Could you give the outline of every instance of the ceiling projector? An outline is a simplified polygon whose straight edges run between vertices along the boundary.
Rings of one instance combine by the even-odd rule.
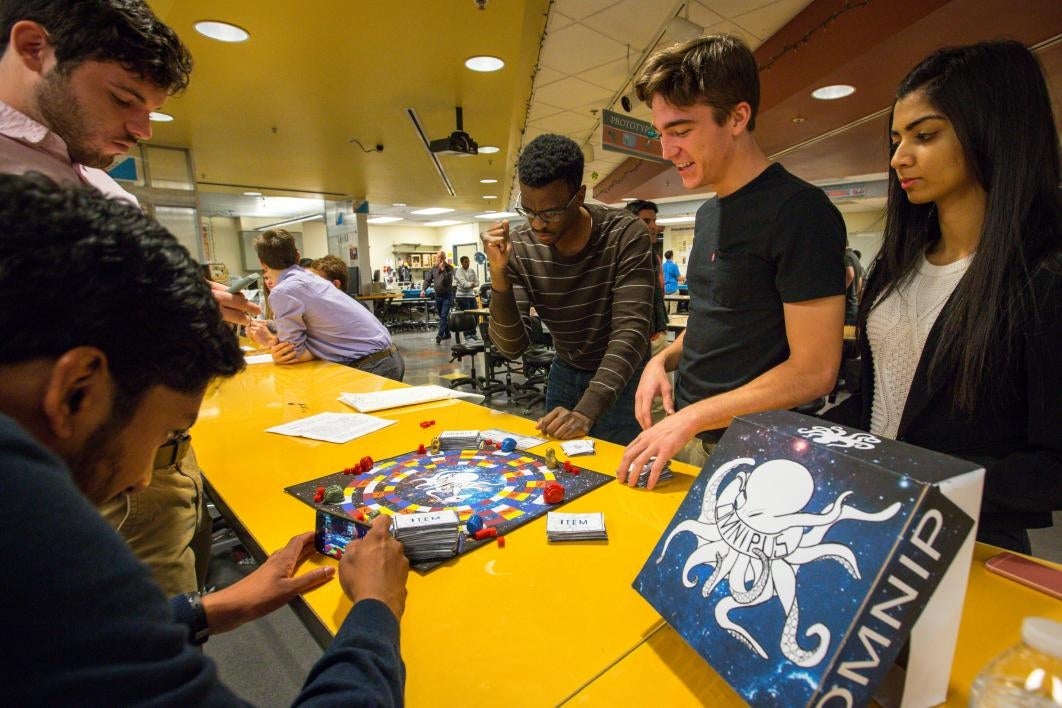
[[[478,144],[469,134],[463,131],[462,108],[458,106],[456,110],[456,130],[445,138],[430,141],[429,148],[432,153],[456,156],[470,156],[478,154]]]

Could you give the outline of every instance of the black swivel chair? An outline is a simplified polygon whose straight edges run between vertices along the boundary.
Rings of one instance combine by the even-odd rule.
[[[480,286],[479,290],[480,300],[483,307],[488,307],[491,297],[492,292],[491,285],[488,283]]]
[[[529,335],[531,344],[522,356],[523,370],[525,381],[517,386],[522,393],[515,397],[515,401],[525,406],[522,414],[529,415],[533,407],[539,403],[545,401],[545,393],[549,370],[554,359],[555,351],[551,348],[552,338],[545,333],[540,317],[530,317],[531,326]]]
[[[487,371],[479,392],[488,398],[495,393],[504,392],[511,400],[514,389],[512,381],[512,374],[522,371],[516,364],[516,360],[511,359],[500,352],[490,339],[488,322],[480,322],[479,327],[484,349]],[[505,379],[504,383],[497,378],[497,372],[500,367],[505,373]]]
[[[462,311],[451,311],[448,316],[448,326],[455,338],[454,343],[451,347],[451,357],[450,362],[460,361],[466,356],[471,357],[471,366],[470,375],[451,379],[449,388],[456,388],[463,385],[470,385],[474,388],[480,388],[481,382],[476,371],[476,356],[485,352],[484,344],[471,344],[466,341],[462,341],[462,333],[477,328],[476,316],[468,312]]]

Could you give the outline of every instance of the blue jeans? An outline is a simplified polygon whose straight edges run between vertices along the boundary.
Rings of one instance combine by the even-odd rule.
[[[634,415],[636,390],[645,365],[644,360],[636,369],[631,378],[612,406],[601,414],[589,431],[590,436],[626,446],[642,431]],[[581,399],[595,373],[576,369],[555,357],[549,371],[546,392],[546,413],[558,406],[573,410]]]
[[[451,336],[448,327],[448,316],[452,306],[454,296],[452,292],[445,295],[440,295],[436,292],[435,301],[436,310],[439,317],[439,324],[437,338],[447,338]]]

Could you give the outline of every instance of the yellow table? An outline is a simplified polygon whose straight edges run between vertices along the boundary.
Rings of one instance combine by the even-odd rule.
[[[661,623],[659,616],[630,586],[692,482],[692,467],[675,463],[676,478],[654,493],[610,483],[562,507],[565,512],[604,511],[609,541],[547,545],[544,516],[509,533],[505,549],[492,544],[465,554],[426,574],[410,573],[406,612],[402,622],[402,648],[408,675],[406,694],[410,706],[554,705],[578,690],[644,641]],[[402,385],[349,368],[317,361],[292,366],[254,365],[207,396],[193,434],[197,455],[215,499],[253,550],[275,551],[296,534],[313,528],[314,511],[283,491],[284,487],[338,470],[367,454],[378,460],[409,451],[442,430],[498,428],[533,435],[533,422],[480,406],[450,400],[377,413],[398,423],[343,446],[265,433],[265,428],[324,411],[350,411],[335,399],[340,392],[366,392]],[[320,639],[335,632],[351,605],[334,581],[306,596],[300,614]],[[599,441],[596,456],[575,458],[576,465],[611,474],[617,465],[623,448]],[[426,431],[418,423],[430,417],[438,423]],[[335,562],[319,556],[308,565]]]
[[[744,706],[744,702],[670,626],[663,624],[641,645],[572,698],[568,705],[577,706],[642,705],[651,704],[676,708],[686,706]],[[1043,616],[1062,621],[1062,603],[1047,595],[991,573],[984,568],[984,561],[1001,550],[984,544],[976,544],[946,705],[959,707],[968,705],[969,689],[976,675],[993,656],[1020,641],[1021,620],[1027,616]]]

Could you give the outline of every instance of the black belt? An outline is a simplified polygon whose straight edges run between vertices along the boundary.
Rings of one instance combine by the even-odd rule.
[[[153,469],[168,468],[184,457],[190,446],[191,436],[187,433],[166,443],[158,448],[154,460]]]
[[[359,367],[363,365],[370,364],[383,359],[398,351],[396,346],[392,342],[389,347],[351,362],[348,366]]]

